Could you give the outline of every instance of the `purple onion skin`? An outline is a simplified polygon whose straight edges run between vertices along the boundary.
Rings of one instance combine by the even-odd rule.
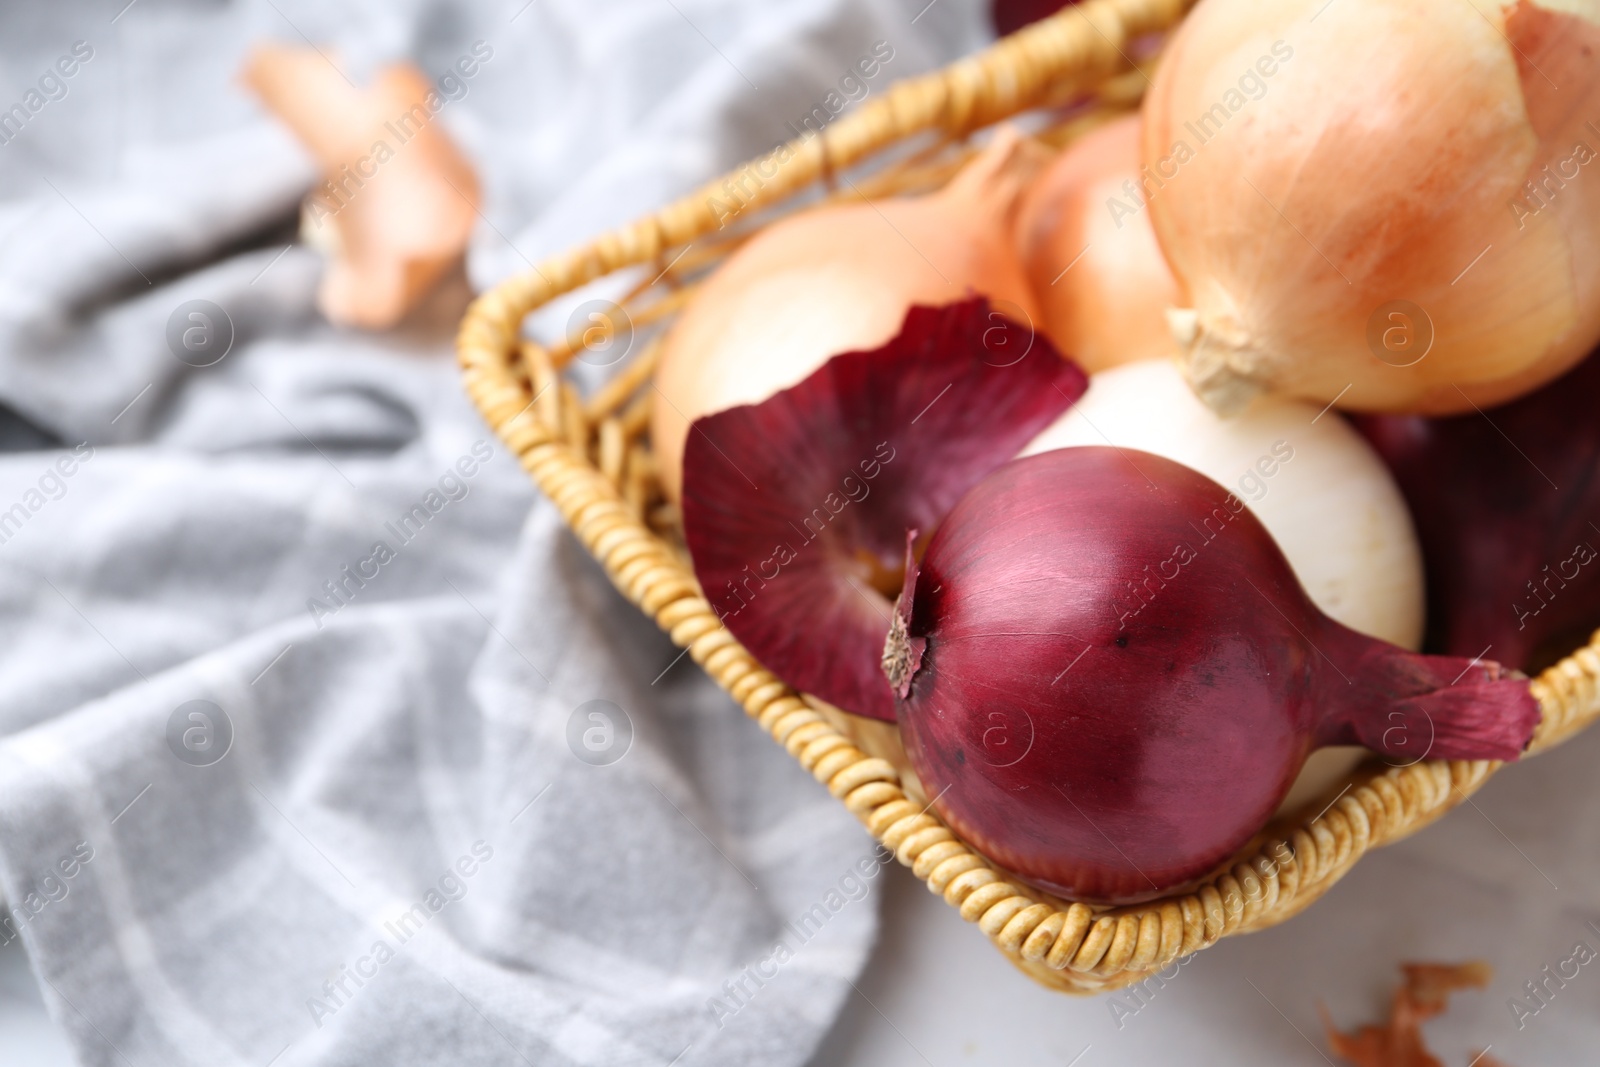
[[[1408,503],[1423,548],[1428,594],[1426,648],[1455,655],[1489,654],[1505,664],[1527,668],[1541,651],[1561,655],[1584,641],[1600,620],[1600,355],[1594,355],[1554,383],[1515,402],[1486,412],[1432,420],[1416,416],[1359,416],[1352,421],[1387,463]]]
[[[1145,900],[1190,884],[1233,856],[1265,824],[1314,747],[1364,743],[1398,765],[1430,757],[1515,759],[1531,736],[1539,711],[1525,682],[1502,677],[1497,664],[1422,656],[1356,633],[1315,609],[1267,532],[1238,499],[1194,471],[1151,454],[1108,448],[1071,448],[1010,462],[977,485],[952,510],[909,575],[885,655],[908,755],[936,809],[961,836],[1029,883],[1069,898],[1113,905]]]

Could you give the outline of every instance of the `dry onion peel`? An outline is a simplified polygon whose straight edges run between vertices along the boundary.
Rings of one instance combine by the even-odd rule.
[[[1184,20],[1156,76],[1145,107],[1144,159],[1155,231],[1194,308],[1184,327],[1186,373],[1201,396],[1222,412],[1236,411],[1262,389],[1359,410],[1447,414],[1503,402],[1539,386],[1574,364],[1600,339],[1600,179],[1588,172],[1600,146],[1599,2],[1572,0],[1556,5],[1477,1],[1295,0],[1264,6],[1251,0],[1205,0]]]
[[[999,316],[980,298],[938,308],[912,308],[901,331],[880,350],[839,354],[801,382],[755,405],[743,405],[698,419],[686,445],[682,522],[696,575],[725,626],[758,660],[789,684],[853,713],[892,722],[895,704],[878,666],[901,574],[907,527],[932,530],[962,493],[1003,462],[1082,394],[1087,378],[1030,331]]]
[[[440,98],[423,74],[408,63],[384,68],[366,90],[352,86],[326,56],[312,48],[260,46],[248,58],[241,77],[269,109],[297,135],[323,169],[325,181],[306,201],[303,228],[308,240],[331,257],[318,294],[319,306],[332,322],[382,330],[398,323],[462,258],[474,224],[480,196],[476,173],[434,118]]]
[[[1325,1008],[1320,1009],[1331,1052],[1357,1067],[1443,1067],[1442,1063],[1427,1050],[1421,1028],[1422,1023],[1445,1012],[1450,994],[1459,990],[1485,988],[1493,976],[1488,963],[1474,961],[1461,964],[1402,963],[1404,983],[1394,994],[1388,1019],[1384,1024],[1364,1026],[1354,1032],[1346,1033],[1336,1030]],[[1488,1056],[1485,1048],[1466,1067],[1501,1067],[1500,1062]]]

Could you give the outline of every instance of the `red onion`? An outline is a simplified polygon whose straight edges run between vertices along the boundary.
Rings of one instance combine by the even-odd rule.
[[[978,297],[938,308],[912,307],[899,334],[881,349],[837,355],[798,384],[753,405],[733,407],[695,420],[685,448],[682,504],[685,535],[699,583],[729,631],[762,663],[789,684],[856,714],[893,722],[895,702],[878,665],[900,583],[907,527],[931,530],[967,489],[1015,454],[1087,389],[1086,376],[1031,331],[1001,316]]]
[[[1148,453],[1100,447],[1056,450],[1008,463],[973,488],[947,515],[918,566],[910,561],[884,658],[908,756],[941,817],[991,859],[1035,885],[1074,899],[1117,904],[1147,899],[1194,881],[1231,857],[1264,825],[1313,748],[1360,743],[1400,763],[1423,757],[1515,760],[1530,738],[1540,713],[1525,681],[1505,677],[1498,664],[1419,655],[1354,632],[1314,608],[1270,536],[1239,499],[1190,469]]]
[[[1600,621],[1600,418],[1600,355],[1592,355],[1574,371],[1535,393],[1497,409],[1436,420],[1417,416],[1363,417],[1353,420],[1389,466],[1410,507],[1424,551],[1428,599],[1427,648],[1455,655],[1494,655],[1498,661],[1519,666],[1572,650]]]
[[[1040,21],[1067,6],[1076,0],[993,0],[991,7],[991,16],[997,35],[1006,36],[1034,22]]]

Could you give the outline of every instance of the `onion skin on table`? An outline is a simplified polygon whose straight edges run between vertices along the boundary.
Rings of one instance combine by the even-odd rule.
[[[1600,355],[1592,355],[1569,374],[1524,399],[1484,412],[1437,419],[1414,416],[1364,416],[1353,420],[1391,470],[1408,503],[1424,549],[1428,605],[1425,647],[1452,655],[1486,655],[1519,668],[1571,650],[1600,625],[1600,367]]]
[[[800,383],[757,404],[738,406],[698,419],[686,443],[682,522],[695,573],[713,609],[731,632],[761,663],[789,684],[857,715],[893,722],[895,703],[878,665],[902,571],[904,532],[909,525],[931,531],[966,490],[1005,461],[1084,393],[1087,376],[1031,332],[975,298],[939,308],[912,307],[899,333],[880,349],[837,355]]]
[[[1074,899],[1111,904],[1142,901],[1190,884],[1232,856],[1265,824],[1314,747],[1361,743],[1397,765],[1422,758],[1515,759],[1529,741],[1539,713],[1526,681],[1507,677],[1495,663],[1419,655],[1358,634],[1316,611],[1266,531],[1237,498],[1190,469],[1145,452],[1085,446],[1014,460],[983,480],[953,508],[906,579],[884,657],[909,758],[935,808],[954,830],[992,860],[1038,887]]]

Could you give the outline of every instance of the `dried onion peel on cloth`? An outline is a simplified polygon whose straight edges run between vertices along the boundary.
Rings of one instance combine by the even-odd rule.
[[[936,810],[963,839],[1021,878],[1064,897],[1108,904],[1139,902],[1191,884],[1237,853],[1268,820],[1313,748],[1360,743],[1389,759],[1516,759],[1531,737],[1540,713],[1526,680],[1509,677],[1494,663],[1420,655],[1355,633],[1312,606],[1268,532],[1233,494],[1185,467],[1154,455],[1100,446],[1056,450],[1009,462],[981,481],[945,517],[919,564],[911,560],[883,657],[907,754]]]
[[[1091,373],[1138,360],[1174,356],[1178,352],[1166,319],[1167,309],[1184,303],[1150,225],[1149,212],[1135,208],[1140,162],[1140,118],[1135,114],[1114,120],[1071,144],[1032,182],[1019,211],[1016,230],[1018,250],[1040,306],[1040,327],[1058,348]]]
[[[474,169],[442,129],[435,115],[442,99],[423,74],[408,63],[383,68],[366,89],[358,89],[317,49],[260,45],[247,59],[241,77],[268,109],[294,132],[323,169],[323,183],[308,196],[303,213],[305,237],[331,256],[318,295],[319,306],[332,322],[378,330],[395,325],[462,259],[475,222],[481,192]]]
[[[1600,338],[1600,182],[1592,172],[1600,145],[1600,0],[1501,3],[1491,0],[1339,1],[1202,0],[1174,35],[1145,102],[1143,157],[1153,223],[1169,262],[1194,305],[1184,333],[1186,374],[1202,397],[1221,411],[1234,411],[1261,389],[1362,411],[1450,414],[1504,402],[1544,384],[1575,364]]]
[[[753,404],[801,381],[837,353],[875,348],[895,337],[912,305],[947,305],[981,293],[1012,319],[1030,325],[1037,319],[1033,297],[1008,237],[1022,188],[1049,155],[1041,146],[1004,129],[940,191],[926,196],[843,202],[809,210],[764,228],[709,276],[664,338],[656,377],[650,430],[663,488],[669,500],[678,500],[686,439],[694,420],[739,404]]]
[[[684,456],[683,525],[696,576],[713,608],[729,630],[759,661],[789,684],[852,713],[893,722],[894,698],[878,666],[903,570],[906,528],[933,529],[963,492],[1014,454],[1084,392],[1086,376],[1027,328],[998,317],[982,298],[936,308],[913,307],[902,328],[882,349],[839,354],[799,383],[756,404],[738,406],[697,419]]]
[[[1571,372],[1535,393],[1502,407],[1436,420],[1417,416],[1362,416],[1354,421],[1390,467],[1411,508],[1425,552],[1428,604],[1427,648],[1454,655],[1485,655],[1523,670],[1573,650],[1600,624],[1600,355],[1592,355]]]

